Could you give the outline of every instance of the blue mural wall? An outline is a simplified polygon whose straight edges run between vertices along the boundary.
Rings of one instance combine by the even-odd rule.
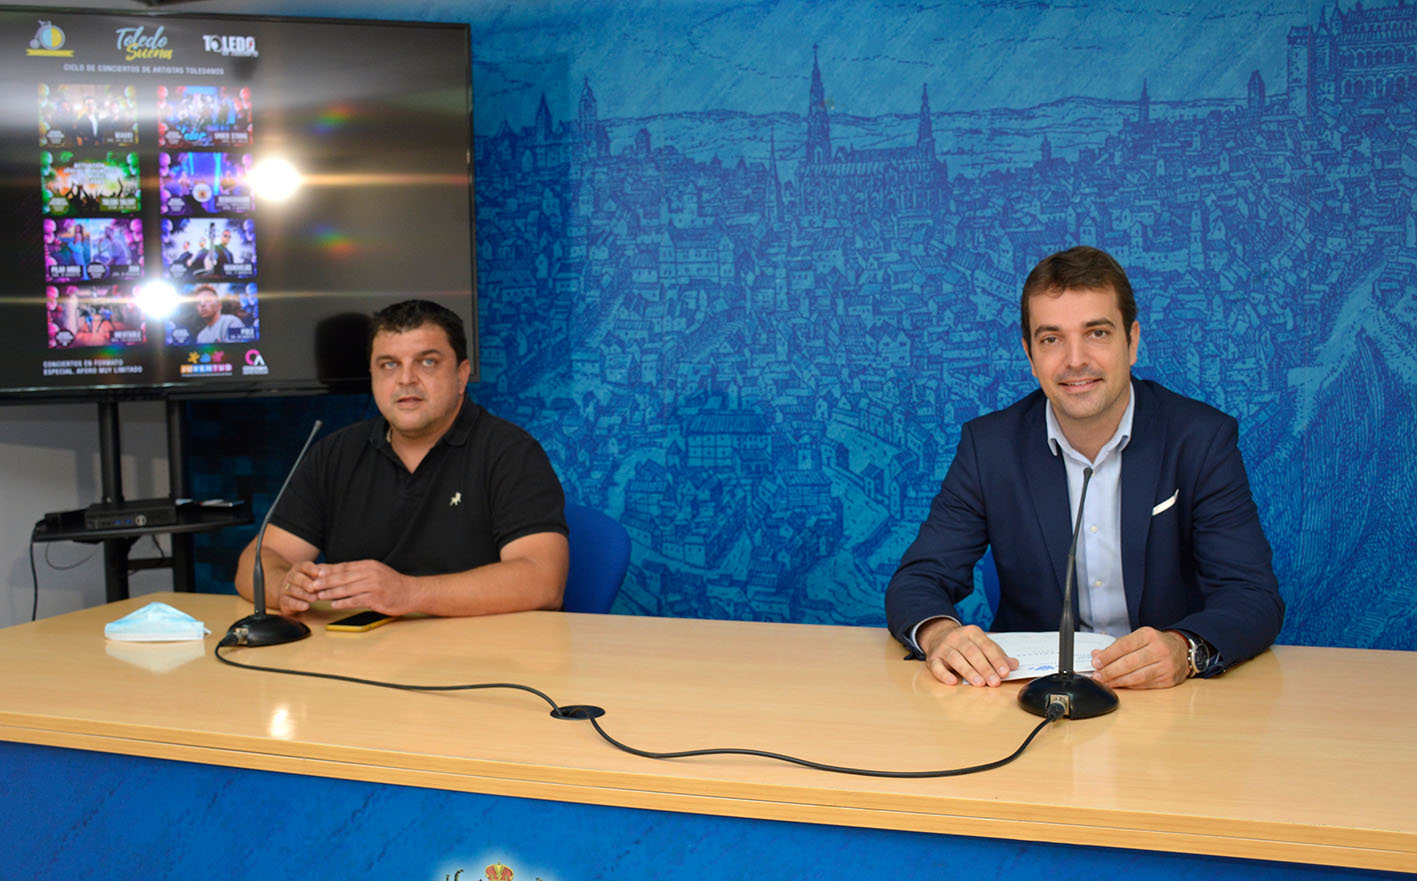
[[[1011,402],[1035,387],[1021,350],[1016,301],[1025,272],[1044,255],[1080,242],[1105,247],[1127,267],[1139,300],[1142,342],[1136,373],[1217,405],[1241,420],[1241,442],[1290,612],[1280,642],[1417,649],[1417,592],[1407,560],[1416,546],[1417,248],[1417,4],[1344,2],[1047,3],[683,2],[421,3],[417,16],[472,23],[482,375],[473,395],[542,440],[573,499],[608,510],[631,530],[634,554],[617,612],[881,625],[883,587],[938,488],[965,420]],[[190,460],[199,495],[249,491],[262,511],[315,411],[345,422],[374,411],[364,400],[341,398],[191,405],[201,453]],[[233,532],[203,543],[203,578],[227,583],[244,535]],[[221,425],[237,417],[263,436],[261,459],[251,460],[249,437],[223,447]]]

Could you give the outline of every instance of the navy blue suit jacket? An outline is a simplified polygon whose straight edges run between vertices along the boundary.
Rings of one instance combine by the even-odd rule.
[[[1259,653],[1272,643],[1282,625],[1284,608],[1238,446],[1236,420],[1207,405],[1178,395],[1153,382],[1132,380],[1136,399],[1131,437],[1121,456],[1121,530],[1123,578],[1131,626],[1186,630],[1209,641],[1227,666]],[[971,592],[975,563],[991,545],[999,576],[1000,600],[991,630],[1046,631],[1058,629],[1072,520],[1064,462],[1047,443],[1044,394],[1038,390],[1011,406],[965,424],[958,450],[927,518],[891,580],[885,596],[890,631],[909,648],[912,628],[929,617],[958,615],[953,605]]]

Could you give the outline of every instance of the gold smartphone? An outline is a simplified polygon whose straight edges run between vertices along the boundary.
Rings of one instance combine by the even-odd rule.
[[[397,616],[390,616],[370,610],[366,610],[336,620],[326,624],[326,629],[331,631],[354,632],[361,632],[373,629],[394,620]]]

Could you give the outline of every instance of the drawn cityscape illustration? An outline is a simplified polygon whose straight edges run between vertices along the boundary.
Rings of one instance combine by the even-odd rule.
[[[1216,405],[1240,419],[1241,443],[1290,611],[1281,642],[1412,648],[1417,603],[1402,564],[1417,545],[1417,454],[1417,4],[1332,3],[1288,21],[1282,82],[1267,81],[1256,65],[1242,93],[1154,101],[1176,89],[1162,78],[1137,78],[1129,100],[1080,95],[1019,108],[959,110],[932,102],[937,80],[969,73],[922,67],[910,106],[877,106],[875,116],[834,112],[831,34],[778,42],[780,109],[626,116],[599,95],[630,90],[631,64],[578,78],[574,113],[555,115],[544,92],[565,89],[553,64],[538,99],[513,105],[481,94],[475,70],[477,244],[483,405],[529,429],[544,444],[572,499],[611,512],[633,536],[632,566],[614,609],[623,613],[881,625],[883,587],[925,514],[952,457],[962,423],[1035,389],[1019,343],[1018,298],[1023,276],[1041,256],[1080,242],[1108,249],[1129,271],[1142,313],[1139,374]],[[987,623],[983,601],[972,597],[965,613]]]

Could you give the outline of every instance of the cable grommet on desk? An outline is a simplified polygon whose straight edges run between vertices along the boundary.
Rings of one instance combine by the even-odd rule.
[[[605,715],[605,711],[599,707],[591,705],[568,705],[557,707],[550,712],[551,717],[560,719],[583,720],[597,718]]]

